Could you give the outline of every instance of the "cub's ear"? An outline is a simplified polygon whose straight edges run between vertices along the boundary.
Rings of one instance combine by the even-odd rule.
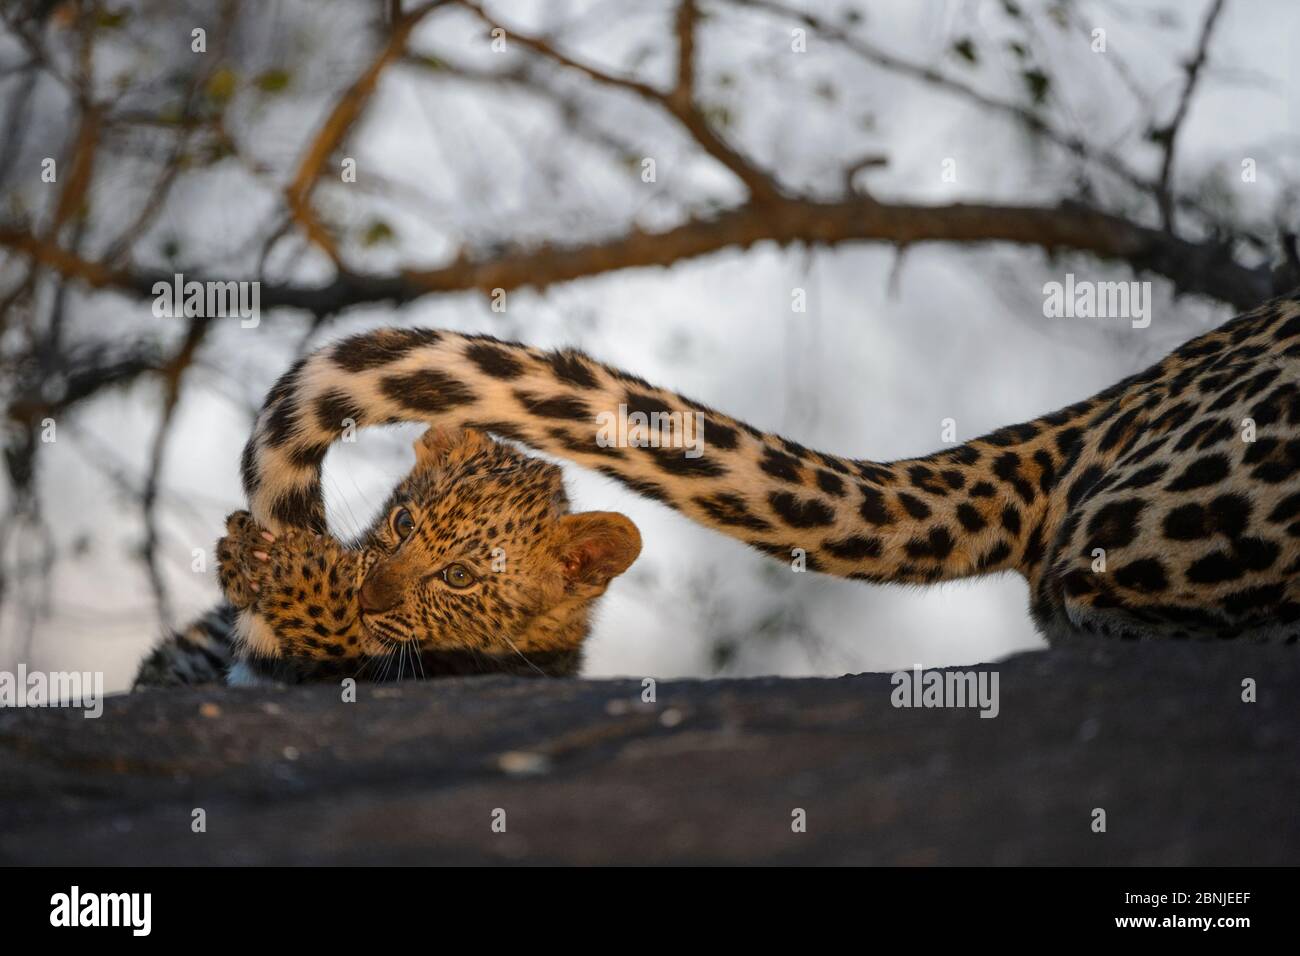
[[[561,520],[558,550],[564,575],[570,586],[602,592],[612,579],[626,571],[639,555],[641,548],[641,536],[633,522],[622,514],[607,512],[586,512],[564,516]]]
[[[439,426],[429,426],[413,444],[418,463],[424,465],[432,464],[442,461],[447,455],[449,451],[460,439],[460,430]]]
[[[428,427],[422,435],[413,444],[418,464],[425,467],[445,463],[458,454],[465,458],[491,444],[491,440],[485,433],[472,429],[464,429],[433,425]]]

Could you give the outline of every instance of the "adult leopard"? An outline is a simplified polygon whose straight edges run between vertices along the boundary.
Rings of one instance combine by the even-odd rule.
[[[1300,622],[1300,298],[1275,299],[1187,343],[1150,368],[1065,409],[917,458],[885,463],[852,459],[810,450],[571,350],[547,351],[489,337],[423,329],[386,328],[356,335],[320,349],[293,366],[272,389],[243,455],[244,484],[255,518],[268,528],[325,530],[320,479],[322,458],[345,426],[414,421],[486,430],[595,469],[705,525],[786,561],[801,548],[809,569],[863,581],[918,584],[1014,570],[1029,581],[1032,618],[1051,642],[1085,634],[1133,638],[1231,638],[1296,642]],[[611,443],[602,421],[639,414],[677,423],[702,421],[702,448],[667,447],[636,427],[628,441]]]

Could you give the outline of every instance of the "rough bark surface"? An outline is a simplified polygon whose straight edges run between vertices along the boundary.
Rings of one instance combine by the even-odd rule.
[[[894,708],[889,674],[823,679],[660,681],[654,705],[641,702],[641,681],[479,678],[361,688],[358,703],[342,703],[337,686],[153,692],[111,699],[98,721],[71,710],[0,710],[0,862],[49,864],[482,863],[1294,864],[1300,860],[1300,654],[1293,647],[1111,645],[1019,655],[992,667],[1000,672],[1000,716],[983,720],[975,710]],[[1245,677],[1258,683],[1258,703],[1241,701]],[[794,808],[806,810],[807,833],[791,832]],[[1106,833],[1092,832],[1093,808],[1106,810]],[[193,809],[206,811],[206,833],[191,830]],[[492,832],[493,812],[505,810],[506,833]]]

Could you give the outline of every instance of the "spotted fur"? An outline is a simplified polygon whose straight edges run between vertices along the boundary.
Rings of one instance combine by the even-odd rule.
[[[351,547],[316,531],[286,528],[273,535],[247,512],[232,513],[218,548],[218,574],[228,605],[156,648],[142,667],[135,684],[278,681],[365,680],[492,672],[561,676],[578,672],[594,602],[639,554],[640,538],[635,526],[623,515],[600,512],[571,513],[559,469],[473,431],[432,428],[416,443],[417,465],[392,494],[374,524]]]
[[[412,420],[484,429],[590,467],[709,526],[785,561],[801,548],[811,570],[873,582],[925,583],[1007,571],[1021,573],[1030,585],[1032,617],[1051,641],[1079,635],[1296,641],[1300,626],[1300,303],[1295,296],[1273,301],[1189,342],[1147,370],[1062,410],[923,457],[883,463],[824,454],[756,428],[574,351],[549,352],[493,338],[422,329],[379,329],[323,347],[290,370],[273,389],[245,452],[243,474],[253,513],[266,527],[324,530],[319,466],[348,419],[363,425]],[[602,447],[595,416],[629,409],[703,414],[705,453],[694,459],[671,447]]]
[[[173,633],[153,647],[138,669],[132,687],[201,685],[223,681],[234,659],[234,632],[237,610],[228,603],[222,603],[182,630]]]

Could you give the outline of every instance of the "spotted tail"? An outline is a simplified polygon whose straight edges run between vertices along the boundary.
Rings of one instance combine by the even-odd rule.
[[[1079,422],[1102,396],[1059,413],[923,457],[890,463],[862,461],[815,452],[572,351],[545,351],[488,337],[418,329],[381,329],[348,338],[316,351],[290,369],[271,390],[243,456],[243,477],[254,516],[267,527],[325,529],[320,466],[329,447],[349,427],[408,421],[482,429],[591,468],[782,561],[804,560],[808,569],[856,579],[921,583],[1010,569],[1026,573],[1042,556],[1057,513],[1051,494],[1062,474],[1077,465],[1086,438]]]

